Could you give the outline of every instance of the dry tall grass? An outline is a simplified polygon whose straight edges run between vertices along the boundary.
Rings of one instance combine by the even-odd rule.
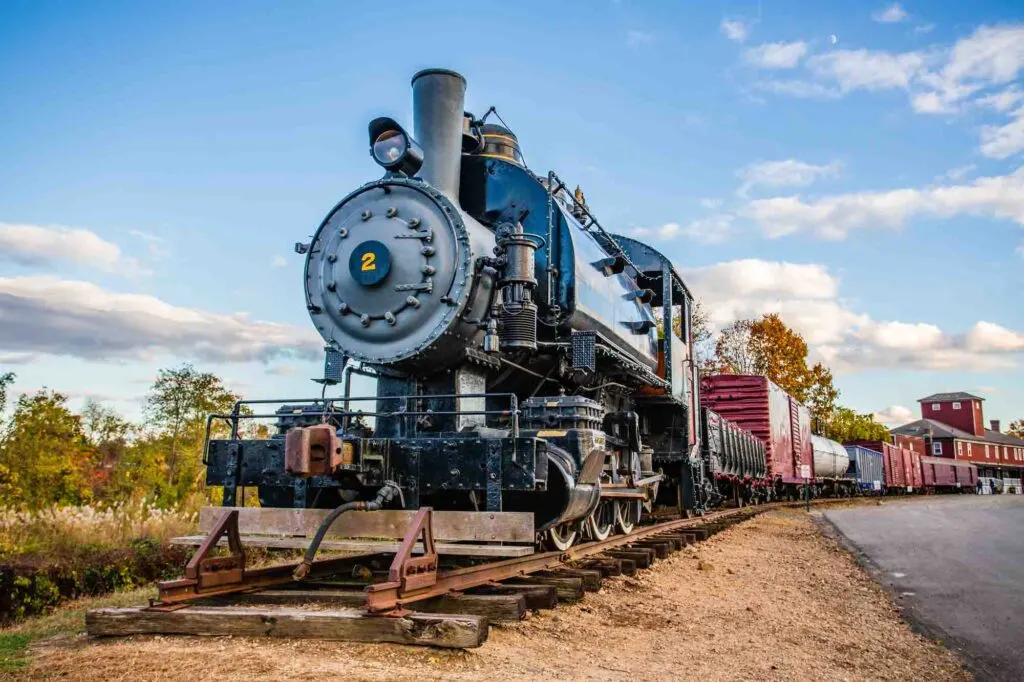
[[[86,548],[91,550],[121,547],[138,538],[148,538],[163,544],[171,537],[187,534],[195,529],[198,523],[198,514],[192,511],[160,509],[146,498],[135,501],[118,503],[108,506],[51,507],[36,511],[27,511],[0,507],[0,557],[33,555],[62,556],[78,553]]]

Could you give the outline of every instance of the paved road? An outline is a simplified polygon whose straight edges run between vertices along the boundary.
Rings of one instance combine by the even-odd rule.
[[[1024,496],[987,496],[965,495],[894,501],[882,505],[825,511],[824,515],[857,550],[881,583],[894,592],[905,616],[927,635],[957,649],[980,680],[1024,680]]]

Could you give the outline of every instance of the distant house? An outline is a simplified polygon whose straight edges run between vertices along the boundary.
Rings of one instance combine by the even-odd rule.
[[[917,441],[923,439],[923,448],[928,455],[954,458],[974,462],[979,468],[979,476],[1020,478],[1024,469],[1024,439],[1001,433],[999,420],[991,420],[989,429],[984,427],[983,398],[965,392],[936,393],[919,400],[922,418],[891,430],[895,440]]]

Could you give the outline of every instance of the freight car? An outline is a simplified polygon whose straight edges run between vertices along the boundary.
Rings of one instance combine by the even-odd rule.
[[[297,251],[305,257],[303,285],[307,312],[327,347],[322,397],[282,402],[258,415],[243,402],[224,417],[232,426],[230,438],[209,438],[205,450],[208,485],[224,486],[224,505],[235,505],[238,487],[256,486],[263,507],[336,508],[321,530],[346,509],[390,507],[532,512],[539,541],[561,551],[583,536],[600,539],[613,532],[629,533],[662,489],[684,506],[684,478],[693,502],[697,485],[716,475],[702,461],[698,430],[697,392],[690,325],[692,296],[670,260],[647,244],[607,232],[590,211],[581,191],[572,192],[554,172],[537,176],[525,165],[516,135],[503,125],[465,111],[466,79],[451,70],[429,69],[413,76],[413,133],[386,116],[368,123],[368,152],[384,173],[343,197]],[[249,417],[277,417],[277,433],[267,438],[242,438],[239,421]],[[352,374],[369,376],[376,384],[375,394],[355,397],[350,390]],[[742,477],[750,465],[732,463],[730,445],[717,465]],[[326,389],[341,383],[345,392],[328,399]]]
[[[736,506],[768,500],[769,493],[766,474],[765,442],[710,409],[702,407],[700,411],[702,452],[706,475],[702,493],[697,498],[703,508],[716,506],[724,501],[732,501]]]
[[[802,495],[806,477],[814,483],[814,454],[811,436],[810,414],[808,408],[763,376],[745,375],[709,375],[701,379],[700,404],[714,411],[761,440],[765,443],[766,478],[771,490],[771,497],[796,499]]]
[[[885,471],[882,453],[874,450],[857,445],[844,445],[849,457],[850,465],[846,476],[854,481],[858,491],[862,494],[882,494],[885,486]]]
[[[926,456],[918,458],[922,476],[922,489],[927,492],[975,492],[978,478],[976,465],[970,463],[948,458]]]
[[[858,490],[854,480],[847,475],[850,465],[850,456],[844,446],[837,442],[817,435],[811,435],[814,465],[813,472],[815,481],[814,492],[816,496],[830,496],[835,497],[852,495]]]

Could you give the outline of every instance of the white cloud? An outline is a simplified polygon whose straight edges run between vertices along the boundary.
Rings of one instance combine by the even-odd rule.
[[[321,351],[323,343],[313,330],[277,323],[251,320],[244,314],[229,315],[175,306],[151,296],[110,292],[90,283],[45,276],[0,279],[0,350],[18,353],[39,353],[71,356],[91,360],[148,359],[162,354],[220,362],[265,361],[281,357],[317,358]]]
[[[1024,104],[1024,92],[1014,85],[1006,88],[1003,90],[984,97],[979,98],[975,101],[979,106],[991,108],[998,112],[1004,113],[1012,109],[1016,108],[1018,104]]]
[[[1015,118],[1005,125],[999,126],[986,125],[982,127],[980,133],[981,151],[987,157],[999,159],[1005,159],[1024,150],[1024,106],[1014,113]]]
[[[918,419],[920,416],[907,407],[898,405],[893,405],[873,414],[874,420],[888,427],[893,428],[912,422]]]
[[[36,354],[28,352],[18,352],[14,353],[0,353],[0,367],[7,365],[20,365],[29,364],[35,361],[38,357]]]
[[[809,232],[826,239],[843,239],[852,231],[862,229],[899,229],[913,216],[934,216],[947,218],[957,215],[971,215],[1011,220],[1024,225],[1024,165],[1011,175],[978,178],[969,184],[951,185],[922,189],[905,188],[879,192],[863,192],[837,195],[806,201],[799,196],[778,197],[751,201],[743,212],[757,223],[766,236],[774,238],[799,232]]]
[[[287,267],[288,263],[287,259],[281,255],[277,254],[271,259],[270,266],[271,268],[278,269]]]
[[[711,216],[693,220],[684,225],[676,222],[669,222],[657,228],[649,228],[641,227],[632,229],[632,234],[638,237],[665,240],[684,238],[703,244],[715,244],[724,242],[731,234],[734,217],[729,214],[716,214]]]
[[[632,49],[636,49],[653,42],[655,38],[655,34],[652,32],[643,31],[634,29],[627,32],[626,41],[627,46]]]
[[[750,64],[757,67],[767,69],[786,69],[795,68],[806,55],[808,50],[806,42],[801,41],[790,42],[766,43],[759,46],[747,49],[744,53],[745,60]]]
[[[872,14],[872,19],[877,22],[882,23],[898,23],[905,19],[908,15],[899,3],[894,3],[883,10],[878,11]]]
[[[289,376],[294,375],[299,369],[294,365],[276,365],[278,366],[269,367],[266,371],[267,374],[277,376]]]
[[[774,187],[801,187],[810,185],[819,178],[834,176],[841,170],[841,163],[834,161],[824,165],[817,165],[808,163],[795,159],[752,163],[737,171],[736,175],[743,182],[737,193],[741,196],[745,196],[749,190],[757,186]]]
[[[769,80],[757,84],[758,88],[779,94],[808,99],[834,99],[842,96],[842,92],[837,88],[810,81],[800,80]]]
[[[958,181],[962,180],[977,169],[977,165],[972,163],[950,169],[935,179],[942,181],[947,180]]]
[[[965,334],[950,333],[929,322],[877,321],[867,314],[850,309],[841,299],[839,280],[822,265],[745,259],[696,268],[680,269],[692,290],[700,292],[712,325],[716,330],[738,319],[754,318],[767,313],[778,313],[787,324],[804,336],[810,348],[812,360],[821,360],[839,373],[874,369],[985,371],[1016,367],[1024,346],[1024,334],[990,322],[978,322]]]
[[[872,90],[881,90],[899,88],[906,89],[926,65],[925,55],[916,52],[894,53],[861,49],[859,50],[839,50],[811,57],[807,62],[807,67],[818,78],[835,82],[841,92],[846,93],[859,89]]]
[[[117,245],[105,240],[90,230],[60,226],[42,226],[27,224],[0,223],[0,259],[31,266],[47,266],[59,261],[68,261],[92,266],[103,271],[132,275],[144,273],[135,260],[124,256]]]
[[[749,30],[747,25],[742,20],[735,20],[723,19],[720,25],[720,29],[727,38],[735,42],[744,42],[748,36]]]

